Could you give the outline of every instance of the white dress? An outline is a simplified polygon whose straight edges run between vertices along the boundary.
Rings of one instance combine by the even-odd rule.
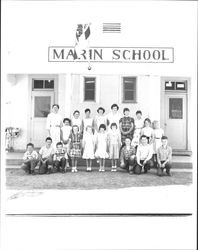
[[[46,128],[51,131],[50,132],[49,136],[52,138],[52,143],[54,147],[56,147],[56,143],[60,142],[60,131],[62,124],[62,118],[60,114],[56,113],[50,113],[49,115],[48,113],[47,119],[47,123]]]
[[[92,159],[96,158],[94,156],[94,148],[95,144],[94,135],[89,133],[85,132],[83,139],[84,150],[82,158],[83,157],[85,159]]]
[[[72,126],[77,125],[79,128],[79,132],[81,130],[82,122],[83,121],[79,118],[77,119],[73,117],[71,121],[72,122]]]
[[[95,118],[95,122],[97,131],[99,131],[99,127],[101,124],[105,124],[106,127],[107,123],[107,119],[106,116],[102,115],[103,116],[97,115]]]
[[[97,158],[101,158],[104,159],[109,157],[107,151],[107,134],[106,132],[104,133],[97,133],[96,138],[97,149],[95,153],[95,157]]]
[[[158,148],[162,145],[161,141],[161,137],[162,137],[164,133],[163,129],[159,128],[158,129],[154,129],[153,131],[154,135],[154,139],[153,148],[155,155],[157,152]]]
[[[107,114],[107,118],[109,122],[109,128],[110,128],[112,123],[116,123],[117,125],[118,130],[119,128],[119,122],[122,117],[120,113],[118,113],[118,112],[114,114],[113,112],[109,112],[111,113]]]
[[[87,126],[89,126],[93,127],[93,118],[84,118],[83,121],[84,129],[83,130],[85,131],[83,131],[85,134]]]
[[[144,120],[142,119],[135,119],[135,128],[133,137],[132,144],[136,146],[137,145],[139,145],[140,135],[141,135],[141,131],[144,125]]]

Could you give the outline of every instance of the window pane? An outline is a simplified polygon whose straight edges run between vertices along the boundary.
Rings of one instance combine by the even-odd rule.
[[[125,101],[130,101],[135,100],[135,92],[133,91],[125,91],[125,99],[124,97]]]
[[[169,101],[169,118],[172,119],[182,119],[183,117],[183,99],[181,98],[170,98]]]
[[[84,80],[84,100],[87,101],[95,101],[95,88],[96,78],[94,77],[85,77]]]
[[[33,80],[33,88],[35,89],[39,89],[44,87],[43,84],[44,86],[44,81],[42,80]]]
[[[45,88],[50,89],[54,89],[54,80],[45,80]]]
[[[136,78],[134,77],[123,77],[123,101],[130,102],[136,101]]]
[[[186,85],[185,82],[176,82],[176,89],[179,90],[185,90],[186,89]]]
[[[51,97],[49,96],[36,96],[34,102],[35,102],[34,109],[34,117],[47,117],[47,116],[50,112]]]
[[[171,81],[166,81],[165,84],[165,90],[174,90],[175,88],[175,82]]]

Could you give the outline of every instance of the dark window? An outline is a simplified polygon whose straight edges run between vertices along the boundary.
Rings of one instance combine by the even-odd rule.
[[[52,79],[45,80],[41,79],[33,79],[33,88],[34,90],[39,89],[54,89],[54,80]]]
[[[84,101],[95,101],[95,96],[96,82],[96,78],[94,77],[84,77]]]
[[[165,90],[181,90],[186,91],[187,89],[187,81],[178,81],[180,82],[172,81],[165,81]]]
[[[176,82],[176,90],[186,90],[186,82]]]
[[[165,84],[165,90],[174,90],[175,88],[175,82],[171,81],[166,81]]]
[[[170,98],[169,101],[169,119],[183,119],[183,99],[181,98]]]
[[[123,102],[136,102],[136,77],[123,77]]]

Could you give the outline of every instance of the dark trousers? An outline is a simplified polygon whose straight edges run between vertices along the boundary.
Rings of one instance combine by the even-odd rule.
[[[48,170],[48,165],[53,165],[53,163],[52,158],[46,159],[45,157],[43,160],[42,158],[39,162],[39,174],[43,174],[47,173],[49,169]]]
[[[127,170],[128,171],[133,171],[134,167],[136,163],[136,160],[134,159],[129,159],[131,158],[127,159],[124,159],[124,164],[120,164],[120,167]]]
[[[55,160],[53,163],[53,164],[57,169],[58,172],[60,172],[60,168],[63,173],[65,170],[66,162],[66,158],[62,157],[64,158],[61,158],[60,162],[59,160]]]
[[[38,161],[37,159],[33,159],[31,160],[27,160],[24,162],[23,163],[21,168],[27,173],[31,173],[31,171],[35,171],[34,170],[37,165]]]
[[[134,168],[134,173],[137,174],[141,174],[141,173],[144,168],[144,173],[147,173],[148,169],[149,171],[152,166],[153,168],[153,162],[150,158],[149,162],[148,160],[144,166],[143,168],[141,165],[137,164]],[[143,164],[144,160],[140,160],[140,164]]]
[[[171,165],[172,164],[168,162],[167,164],[166,162],[164,169],[163,167],[159,167],[159,166],[158,164],[157,174],[158,176],[162,176],[163,174],[163,170],[166,169],[166,173],[169,174],[170,174]],[[166,161],[161,161],[161,165],[162,164]]]

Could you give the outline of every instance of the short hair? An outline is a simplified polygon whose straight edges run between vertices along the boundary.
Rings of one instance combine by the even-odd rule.
[[[73,113],[74,116],[75,113],[79,113],[80,115],[80,111],[79,110],[75,110]]]
[[[113,126],[116,126],[116,129],[118,127],[116,123],[112,123],[110,127],[112,129]]]
[[[26,149],[29,145],[30,146],[34,148],[34,144],[32,143],[28,143],[26,146]]]
[[[106,110],[102,107],[99,107],[97,110],[98,114],[100,109],[101,110],[102,110],[104,115],[105,111]]]
[[[115,106],[117,109],[118,110],[119,110],[119,106],[116,104],[112,104],[111,107],[112,110]]]
[[[68,121],[71,126],[71,120],[68,118],[64,118],[63,121],[64,124],[66,120],[67,121]]]
[[[90,112],[91,114],[91,111],[88,107],[86,110],[85,108],[85,113]]]
[[[168,140],[168,137],[167,136],[163,136],[162,135],[161,140]]]
[[[105,131],[106,129],[106,125],[105,124],[101,124],[99,127],[99,131],[102,127]]]
[[[59,105],[58,104],[54,104],[53,103],[52,108],[57,107],[59,110]]]
[[[126,111],[130,111],[129,108],[124,108],[123,111],[124,114]]]
[[[137,114],[141,114],[142,116],[142,111],[141,110],[137,110],[136,112],[136,116]]]
[[[58,142],[57,144],[56,142],[56,147],[60,145],[63,146],[63,143],[62,142]]]
[[[50,140],[52,143],[52,138],[51,137],[47,137],[45,141],[46,141]]]
[[[148,118],[147,117],[144,121],[144,125],[146,121],[150,123],[151,125],[151,120]]]
[[[147,139],[147,136],[146,135],[142,135],[140,138],[140,139],[145,138]]]

